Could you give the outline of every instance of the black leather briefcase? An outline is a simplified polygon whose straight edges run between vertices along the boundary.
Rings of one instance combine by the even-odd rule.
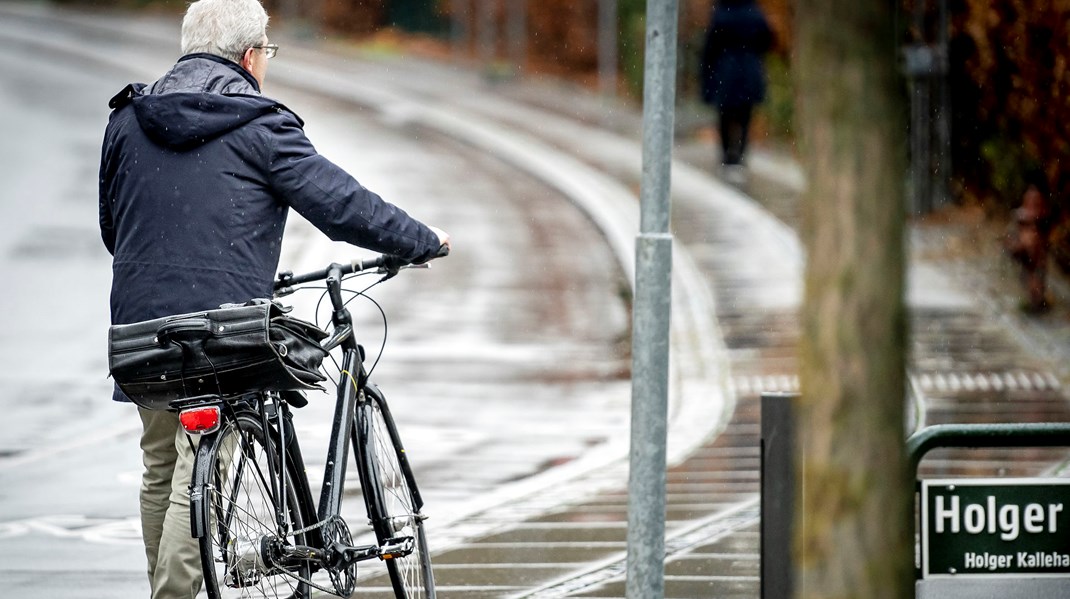
[[[173,399],[211,394],[224,397],[265,390],[290,390],[319,388],[317,384],[325,379],[318,369],[327,353],[319,344],[328,334],[312,324],[286,315],[287,308],[266,299],[257,299],[242,305],[228,305],[214,310],[166,317],[138,323],[112,326],[109,331],[109,367],[111,375],[125,394],[138,405],[148,409],[166,410]]]

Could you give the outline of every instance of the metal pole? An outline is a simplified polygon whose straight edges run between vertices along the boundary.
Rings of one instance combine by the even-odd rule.
[[[314,5],[311,14],[303,14],[299,0],[285,0],[279,4],[279,16],[293,36],[302,39],[312,38],[320,25],[321,16],[322,12],[318,4]]]
[[[938,71],[934,80],[937,86],[936,97],[937,112],[935,141],[936,151],[935,195],[937,207],[942,207],[950,201],[951,164],[951,116],[949,71],[950,67],[949,54],[949,18],[947,0],[939,0],[939,14],[937,44]]]
[[[451,0],[451,37],[455,59],[462,59],[466,56],[469,42],[469,28],[468,24],[471,11],[471,0]]]
[[[910,173],[912,200],[911,211],[916,214],[925,214],[932,209],[931,164],[931,131],[930,80],[932,69],[932,48],[927,44],[926,21],[927,2],[923,0],[913,0],[913,44],[907,48],[907,69],[910,82],[911,105],[910,140]]]
[[[912,125],[912,142],[913,150],[911,162],[913,174],[915,202],[915,213],[924,214],[931,212],[933,206],[932,202],[933,190],[932,186],[931,125],[931,78],[929,73],[918,73],[913,80]]]
[[[598,0],[599,5],[598,20],[598,45],[599,77],[601,93],[606,96],[615,96],[617,87],[618,57],[618,38],[619,34],[618,17],[618,0]]]
[[[937,448],[1015,448],[1038,447],[1070,447],[1070,422],[1052,422],[1046,423],[947,424],[930,426],[919,431],[910,436],[907,441],[907,451],[910,461],[912,475],[916,477],[919,464],[925,455],[930,451]]]
[[[646,41],[644,79],[643,129],[640,233],[637,238],[635,296],[633,307],[632,403],[627,548],[627,572],[626,593],[627,599],[656,599],[664,596],[666,449],[670,313],[671,305],[672,237],[669,232],[671,159],[673,141],[678,0],[650,0],[647,4]]]
[[[280,16],[286,21],[288,25],[292,27],[294,23],[297,19],[299,14],[299,0],[284,0],[280,6]]]
[[[523,70],[526,57],[527,38],[526,34],[527,0],[508,0],[507,8],[508,12],[507,19],[507,38],[509,42],[509,50],[510,60],[513,65],[514,73],[518,73]]]
[[[497,30],[495,16],[495,0],[478,0],[476,20],[478,51],[479,60],[484,68],[490,67],[495,58],[496,52],[496,47]]]

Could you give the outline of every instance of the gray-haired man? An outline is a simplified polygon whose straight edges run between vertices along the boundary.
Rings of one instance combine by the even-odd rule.
[[[431,259],[450,239],[443,231],[425,226],[369,190],[315,151],[303,132],[301,119],[282,105],[259,94],[269,60],[277,50],[266,35],[268,17],[258,0],[201,0],[190,5],[182,25],[182,59],[153,85],[131,84],[111,100],[113,111],[104,138],[100,174],[100,223],[103,241],[113,256],[112,323],[121,324],[213,308],[271,294],[287,212],[291,206],[331,238],[419,262]],[[192,462],[191,446],[173,413],[139,410],[145,427],[141,442],[145,467],[141,491],[142,523],[153,599],[192,598],[199,592],[202,578],[196,541],[190,538],[188,491]],[[115,398],[127,400],[117,389]]]

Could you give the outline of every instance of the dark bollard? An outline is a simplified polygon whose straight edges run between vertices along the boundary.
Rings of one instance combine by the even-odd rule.
[[[763,393],[761,397],[761,457],[760,586],[762,599],[784,599],[792,597],[792,581],[793,565],[791,560],[794,483],[795,401],[799,395],[791,393]]]

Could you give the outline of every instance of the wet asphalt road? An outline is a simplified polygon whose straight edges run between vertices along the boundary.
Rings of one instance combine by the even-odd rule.
[[[353,105],[270,84],[266,90],[302,115],[317,149],[420,219],[452,232],[455,252],[426,271],[408,271],[373,293],[390,316],[386,352],[373,376],[389,397],[432,516],[429,536],[475,507],[490,502],[513,482],[575,458],[626,432],[628,322],[621,271],[593,225],[555,192],[502,163],[434,133],[391,121]],[[0,17],[0,111],[19,117],[6,120],[0,152],[0,222],[4,222],[0,267],[10,284],[0,306],[11,320],[0,334],[0,410],[0,565],[5,597],[141,598],[147,593],[137,520],[137,491],[139,479],[138,420],[132,408],[110,403],[105,350],[110,263],[96,229],[96,172],[108,98],[132,80],[150,80],[172,64],[169,50],[56,23]],[[331,243],[292,214],[281,267],[302,271],[355,256],[355,250]],[[296,415],[313,479],[329,430],[332,401],[324,395]],[[371,354],[377,353],[383,329],[377,308],[357,305],[358,326]],[[70,51],[82,45],[131,60],[102,61]],[[293,296],[308,318],[317,294]],[[351,497],[344,510],[362,522],[362,507]],[[282,54],[271,67],[283,73],[288,67]]]

